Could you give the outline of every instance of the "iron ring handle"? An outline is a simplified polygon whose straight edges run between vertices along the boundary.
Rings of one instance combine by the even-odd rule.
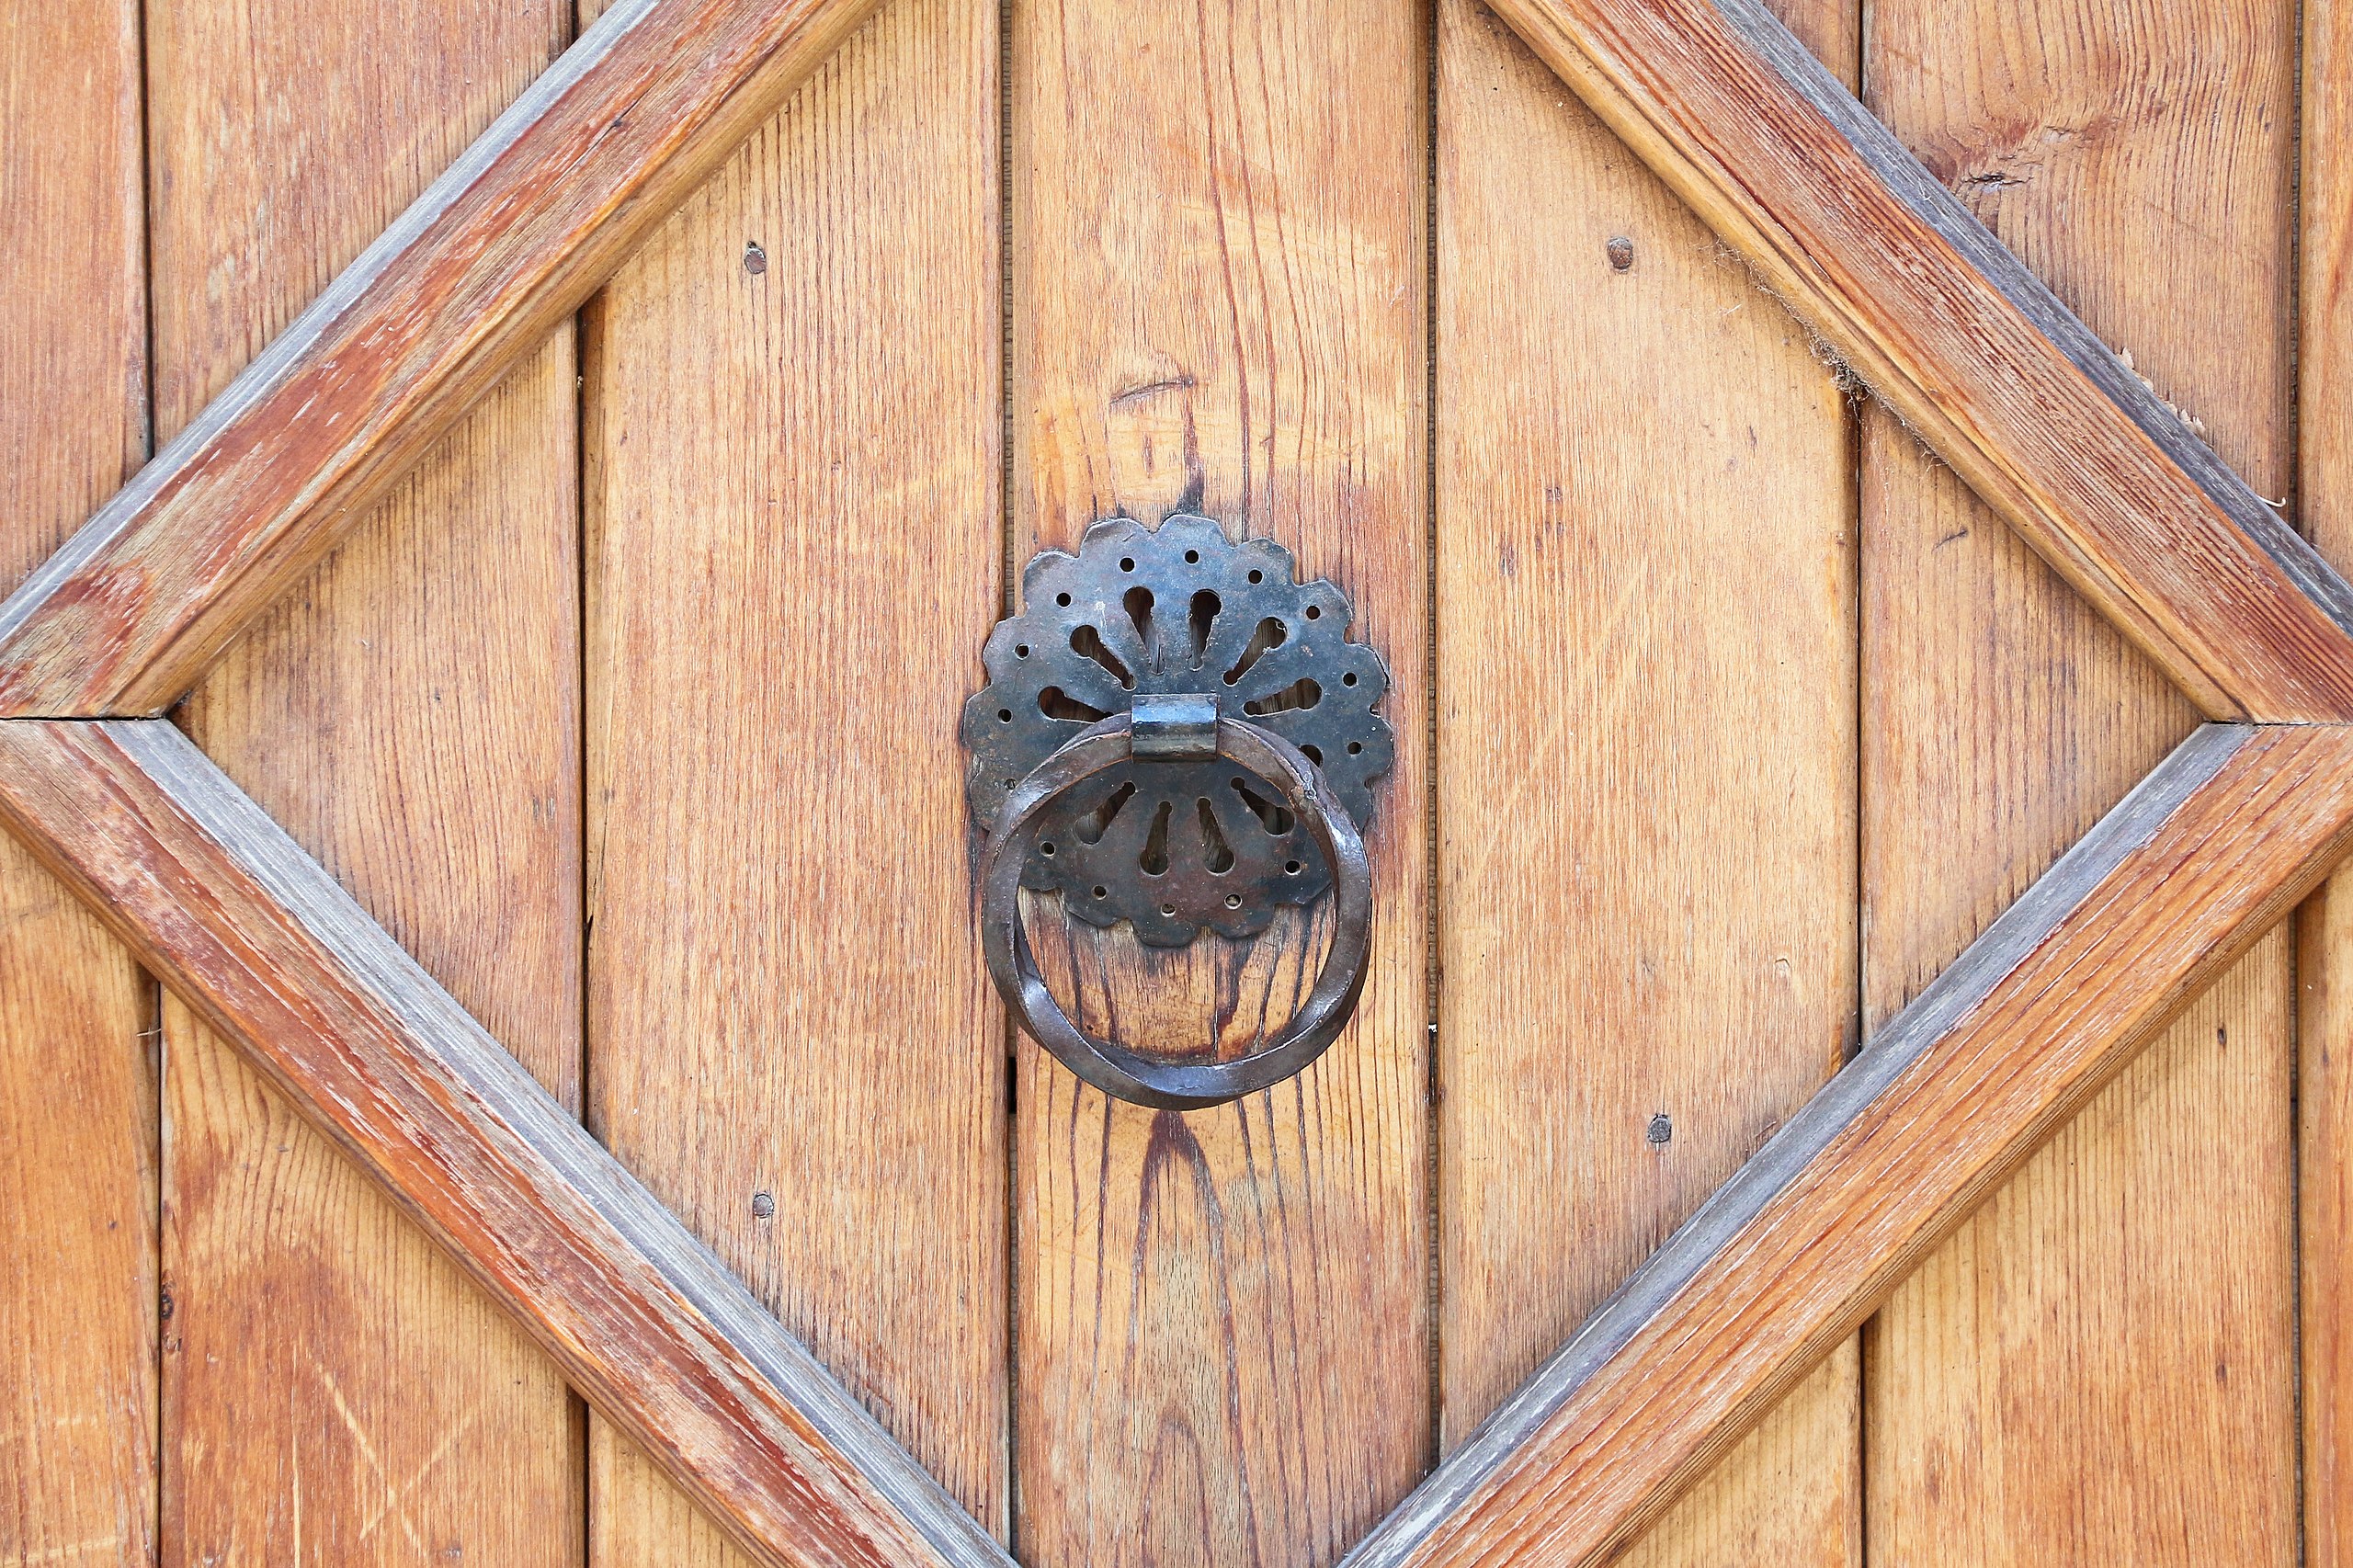
[[[1270,1085],[1303,1069],[1334,1042],[1353,1012],[1364,984],[1370,949],[1372,880],[1361,838],[1344,808],[1323,790],[1313,764],[1290,742],[1246,720],[1220,718],[1216,726],[1216,754],[1274,785],[1333,867],[1336,922],[1332,946],[1308,998],[1268,1047],[1233,1062],[1200,1064],[1157,1062],[1079,1029],[1048,990],[1034,961],[1017,903],[1025,858],[1016,851],[1044,808],[1066,790],[1131,759],[1131,716],[1120,713],[1091,725],[1040,764],[1012,790],[988,841],[982,863],[983,953],[993,982],[1029,1033],[1082,1079],[1115,1097],[1159,1108],[1196,1109],[1225,1103]]]

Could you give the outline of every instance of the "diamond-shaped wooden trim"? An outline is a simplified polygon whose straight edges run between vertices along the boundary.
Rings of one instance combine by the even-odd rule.
[[[618,0],[160,454],[0,605],[0,717],[155,715],[186,693],[229,642],[509,369],[528,356],[864,20],[876,0]]]
[[[1757,0],[1495,0],[1495,9],[1939,456],[2214,720],[2340,722],[2353,718],[2353,589],[1934,177]]]
[[[723,1267],[304,852],[166,720],[0,723],[0,814],[98,911],[144,961],[368,1173],[552,1355],[583,1394],[651,1451],[765,1562],[841,1564],[1005,1564],[1003,1552]]]
[[[2353,592],[1752,0],[1493,0],[1530,45],[1964,476],[2215,719],[2150,777],[1880,1035],[1352,1554],[1351,1564],[1598,1563],[1631,1538],[1886,1296],[1906,1270],[2353,845]],[[252,615],[611,269],[860,19],[873,0],[622,0],[222,396],[0,609],[0,815],[514,1314],[580,1386],[764,1563],[1004,1565],[1009,1560],[670,1215],[185,738],[153,714],[186,689]]]

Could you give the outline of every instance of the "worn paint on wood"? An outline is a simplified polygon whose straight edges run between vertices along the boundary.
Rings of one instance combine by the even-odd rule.
[[[2304,1562],[2312,1568],[2353,1568],[2353,1254],[2347,1238],[2353,1235],[2353,881],[2339,878],[2299,913],[2296,1015],[2299,1035],[2299,1195]],[[2341,568],[2353,566],[2353,7],[2313,4],[2302,7],[2302,107],[2296,453],[2298,512],[2318,549]]]
[[[1899,1292],[1869,1337],[1866,1449],[1871,1560],[2044,1563],[2064,1554],[2110,1562],[2278,1563],[2293,1561],[2295,1490],[2289,1016],[2285,948],[2263,946]],[[2293,6],[2212,4],[2140,11],[2087,0],[1991,8],[1937,0],[1881,0],[1865,64],[1870,104],[2085,320],[2204,426],[2222,455],[2269,496],[2288,484],[2288,180]],[[2152,668],[1884,415],[1867,428],[1865,497],[1867,1025],[1885,1020],[2179,737],[2195,717]]]
[[[575,429],[569,333],[540,350],[351,532],[347,543],[262,618],[185,709],[188,731],[568,1104],[577,1105],[579,984]],[[166,1535],[174,1562],[233,1556],[402,1562],[452,1551],[507,1564],[566,1564],[581,1559],[579,1414],[557,1369],[187,1008],[165,1006],[165,1271],[175,1307],[165,1365]],[[550,0],[486,12],[460,4],[258,6],[178,0],[149,8],[158,431],[176,434],[560,51],[571,19]]]
[[[256,1069],[547,1348],[604,1413],[690,1486],[766,1568],[1011,1568],[1004,1552],[878,1426],[694,1236],[313,861],[173,726],[157,720],[0,724],[0,812],[209,1024],[234,1040]],[[464,1547],[420,1548],[414,1510],[388,1519],[405,1545],[377,1550],[394,1560],[464,1556]],[[462,1471],[470,1496],[517,1507],[504,1463]],[[387,1513],[410,1503],[422,1474],[378,1493]],[[355,1426],[380,1415],[373,1403],[347,1408]],[[558,1522],[522,1508],[522,1517],[549,1530]]]
[[[981,965],[972,907],[957,722],[999,600],[1002,554],[997,7],[987,0],[904,0],[883,8],[618,276],[592,311],[586,413],[592,450],[590,1126],[972,1511],[1001,1533],[1006,1521],[1007,1125],[1001,1009]],[[740,1562],[619,1433],[600,1424],[592,1440],[591,1559],[602,1567]]]
[[[1617,1560],[1628,1540],[1804,1372],[1842,1343],[1915,1265],[2332,869],[2353,843],[2353,730],[2336,726],[2204,727],[2185,743],[1881,1033],[1726,1185],[1349,1560],[1351,1568],[1545,1562],[1586,1568]],[[2177,1553],[2178,1540],[2154,1541],[2151,1555]],[[2194,1544],[2185,1561],[2221,1561]]]
[[[253,361],[229,397],[174,421],[181,436],[0,611],[0,713],[157,712],[179,697],[255,614],[276,599],[504,375],[524,363],[620,261],[863,18],[872,0],[797,0],[767,6],[728,0],[622,0],[557,68],[541,73],[570,27],[570,6],[547,0],[462,14],[468,32],[444,40],[439,8],[419,2],[376,11],[367,91],[389,107],[404,90],[477,98],[493,80],[517,103],[458,156],[440,116],[344,123],[303,142],[300,117],[222,118],[187,131],[159,118],[154,187],[161,214],[268,168],[285,170],[358,142],[374,149],[401,194],[348,240],[320,247],[298,233],[312,203],[215,210],[229,233],[253,228],[282,254],[302,253],[309,273],[264,323],[233,313],[201,322],[219,329],[195,378],[213,388]],[[233,113],[316,87],[304,70],[275,77],[270,11],[222,8],[217,28],[198,21],[213,7],[163,3],[153,16],[155,89],[171,95],[181,31],[193,27],[247,54],[249,98],[212,106]],[[234,263],[194,284],[188,306],[200,316],[248,296],[256,274]],[[517,32],[535,39],[521,79],[484,67]],[[195,135],[209,162],[174,165],[170,137]]]
[[[1438,721],[1439,798],[1441,1381],[1448,1448],[1454,1448],[1838,1066],[1850,1041],[1856,978],[1856,649],[1851,426],[1840,387],[1799,325],[1677,199],[1483,6],[1450,0],[1439,9]],[[1859,1551],[1859,1367],[1847,1348],[1651,1534],[1630,1562],[1842,1564]],[[1853,16],[1828,3],[1800,17],[1828,57],[1853,64]]]
[[[1355,635],[1385,653],[1398,756],[1368,839],[1378,907],[1367,987],[1350,1030],[1305,1074],[1230,1106],[1185,1116],[1107,1101],[1024,1040],[1017,1042],[1017,1553],[1032,1563],[1329,1562],[1401,1494],[1429,1458],[1427,1193],[1427,17],[1403,0],[1259,0],[1197,8],[1017,0],[1011,9],[1013,558],[1075,544],[1091,519],[1120,513],[1152,524],[1182,506],[1296,550],[1303,576],[1332,576],[1356,608]],[[1326,937],[1313,919],[1281,919],[1255,943],[1154,951],[1031,904],[1041,969],[1081,1025],[1153,1049],[1241,1048],[1276,1028],[1302,997]]]
[[[14,841],[0,835],[0,1562],[69,1567],[148,1561],[155,1549],[158,1294],[155,1251],[157,1114],[151,1037],[142,1038],[153,995],[128,954]],[[126,1],[21,7],[0,30],[0,185],[11,256],[0,281],[0,471],[8,474],[7,516],[0,525],[0,585],[11,585],[43,557],[144,458],[147,412],[138,6]]]
[[[1176,18],[1017,7],[1017,540],[1069,543],[1089,515],[1122,506],[1148,518],[1181,502],[1249,515],[1252,526],[1301,546],[1365,607],[1394,664],[1430,613],[1412,594],[1430,563],[1418,553],[1422,22],[1330,2]],[[1366,1053],[1347,1069],[1211,1119],[1144,1118],[1074,1092],[1029,1051],[1021,1066],[1019,1369],[1039,1391],[1018,1406],[1026,1553],[1060,1561],[1256,1550],[1269,1560],[1329,1558],[1429,1452],[1421,1345],[1420,990],[1400,979],[1390,1006],[1340,1050]],[[2276,941],[2234,973],[2011,1186],[1881,1320],[1873,1340],[1872,1550],[2040,1561],[2058,1540],[2142,1560],[2279,1562],[2293,1545],[2284,946]],[[577,1093],[578,908],[547,891],[577,882],[569,492],[569,338],[530,356],[511,334],[496,352],[526,361],[506,388],[208,685],[191,724],[553,1084]],[[216,1304],[222,1287],[267,1305],[238,1324],[191,1318],[192,1344],[235,1365],[175,1371],[174,1529],[224,1530],[255,1551],[402,1558],[441,1536],[507,1562],[574,1556],[579,1550],[575,1428],[544,1366],[176,1005],[173,1168],[188,1213],[175,1213],[174,1251]],[[1927,163],[2189,412],[2261,489],[2285,492],[2287,8],[2196,9],[2156,20],[2052,0],[2015,16],[1924,1],[1880,7],[1873,101],[1916,132]],[[1864,889],[1874,916],[1865,995],[1884,1017],[2190,720],[2143,665],[1882,415],[1873,415]],[[325,14],[317,28],[178,0],[152,8],[165,430],[176,426],[367,237],[366,231],[448,161],[460,128],[519,87],[565,18],[542,3],[492,16],[410,0],[390,17]],[[829,505],[873,458],[756,367],[812,348],[818,386],[887,375],[874,357],[854,366],[826,358],[854,337],[864,274],[840,271],[844,231],[994,220],[986,165],[941,180],[933,202],[840,181],[839,167],[962,156],[993,90],[990,18],[907,0],[899,65],[925,95],[922,115],[892,99],[894,77],[847,57],[811,98],[846,106],[797,132],[784,117],[665,238],[677,296],[634,298],[639,397],[620,485],[679,503],[643,527],[675,530],[714,494],[742,505],[772,472],[818,473]],[[1003,1186],[993,1210],[971,1190],[923,1208],[926,1228],[847,1263],[832,1249],[872,1213],[777,1235],[787,1193],[730,1208],[782,1137],[724,1125],[704,1149],[658,1123],[679,1107],[596,1096],[771,1301],[804,1301],[809,1329],[884,1417],[996,1526],[1005,1525],[1003,1318],[943,1324],[908,1270],[978,1282],[1004,1312]],[[62,249],[0,285],[0,378],[36,378],[2,407],[29,563],[143,450],[133,51],[129,14],[89,8],[112,65],[71,82],[97,109],[60,119],[54,51],[28,26],[11,43],[8,81],[40,80],[44,119],[13,112],[7,162],[79,215],[37,235]],[[36,872],[2,863],[11,1025],[32,1014],[67,1026],[13,1031],[0,1062],[0,1128],[36,1116],[44,1173],[88,1192],[79,1118],[57,1116],[58,1096],[93,1114],[112,1195],[76,1223],[39,1234],[80,1247],[146,1188],[151,1140],[131,965]],[[1852,1551],[1851,1381],[1835,1359],[1638,1550],[1654,1562]],[[2311,1561],[2340,1557],[2334,1312],[2342,1161],[2338,913],[2317,902],[2304,921],[2305,1401]],[[1056,958],[1097,1013],[1156,1040],[1214,1027],[1229,1049],[1295,997],[1322,934],[1291,921],[1244,959],[1230,949],[1177,960],[1072,927]],[[2313,7],[2305,109],[2302,486],[2323,549],[2340,558],[2335,523],[2340,52],[2333,12]],[[142,1549],[148,1441],[132,1424],[31,1419],[76,1457],[10,1489],[0,1446],[0,1555],[107,1559]],[[1467,43],[1491,24],[1470,6],[1449,6],[1445,80],[1527,100],[1518,165],[1495,158],[1495,222],[1536,256],[1544,287],[1579,276],[1540,195],[1565,176],[1539,141],[1606,170],[1575,194],[1596,206],[1643,187],[1607,176],[1626,155]],[[82,1399],[152,1403],[153,1279],[137,1276],[151,1243],[108,1231],[83,1255],[130,1271],[108,1307],[39,1345]],[[648,885],[658,877],[660,819],[714,840],[778,826],[744,805],[754,781],[671,778],[616,724],[602,741]],[[205,582],[154,623],[182,631],[144,676],[152,707],[327,530],[303,534],[337,506],[296,494],[301,473],[267,468],[288,489],[272,524],[312,542]],[[710,1521],[618,1437],[599,1447],[607,1560],[705,1561],[724,1549]],[[862,701],[873,672],[824,663],[830,633],[742,596],[758,555],[690,562],[612,548],[589,562],[655,574],[678,619],[766,613]],[[938,494],[986,484],[958,459],[932,456],[919,539],[860,537],[921,553],[940,642],[976,639],[997,587],[960,556]],[[994,1071],[993,1012],[978,989],[961,919],[893,932],[962,980],[927,989],[902,972],[978,1081]],[[2151,612],[2129,583],[2110,605],[2211,707],[2257,709],[2168,602]],[[881,422],[904,417],[946,444],[998,426],[991,367],[898,404],[858,381]],[[677,696],[617,645],[593,655],[622,700],[597,711],[675,725],[681,755],[733,733],[656,705]],[[1509,335],[1546,305],[1485,276],[1496,364],[1470,363],[1440,327],[1449,386],[1560,347]],[[1822,379],[1760,352],[1733,384],[1684,390],[1745,415],[1806,405]],[[423,449],[401,444],[453,415],[421,390],[405,413],[347,452],[347,502]],[[1581,305],[1605,311],[1654,280],[1658,247],[1612,231]],[[1695,1192],[1701,1131],[1669,1110],[1670,1137],[1641,1197],[1665,1218]],[[928,311],[887,353],[938,347],[993,307],[984,272],[929,297],[959,309]],[[990,1169],[1005,1125],[960,1108],[926,1111],[949,1160]],[[947,811],[952,756],[900,770],[912,743],[893,733],[892,784],[915,815]],[[352,1381],[335,1355],[420,1354],[399,1324],[437,1324],[429,1378],[404,1381],[396,1364]],[[1547,445],[1597,469],[1624,462],[1606,410]],[[1653,814],[1668,816],[1682,773],[1633,749],[1615,756],[1603,793],[1663,768]],[[10,1328],[15,1301],[52,1334],[57,1280],[0,1298],[0,1353],[37,1340]],[[717,355],[654,366],[656,330],[723,323]],[[840,1170],[818,1141],[794,1139],[787,1184],[834,1194]],[[1511,1380],[1449,1377],[1443,1388],[1452,1436]],[[1672,381],[1676,343],[1663,339],[1630,370],[1654,383],[1648,418],[1692,405],[1656,392]],[[1395,976],[1418,974],[1425,913],[1410,892],[1383,892],[1413,927],[1391,954]],[[936,903],[940,867],[893,862],[901,911]],[[1766,309],[1694,249],[1679,284]],[[1442,1324],[1492,1265],[1466,1251],[1445,1269]],[[1449,1369],[1493,1349],[1533,1358],[1544,1335],[1449,1343]],[[853,773],[804,780],[834,821],[873,808],[842,792]],[[632,908],[615,892],[599,940],[686,906]],[[513,1368],[551,1422],[514,1436]],[[762,435],[817,433],[815,457],[777,464]],[[642,1041],[667,1025],[641,994],[614,1006]],[[1682,574],[1722,595],[1739,545]],[[1450,650],[1508,607],[1458,605]],[[1486,1313],[1515,1333],[1529,1303],[1509,1300],[1499,1271]],[[299,92],[261,68],[241,76],[239,53],[295,61]],[[519,1483],[576,1489],[535,1514],[513,1501]],[[1449,1003],[1466,1054],[1494,1010]],[[1690,541],[1602,539],[1647,564]],[[779,242],[721,233],[824,214]],[[36,1182],[9,1233],[57,1216]],[[1574,345],[1578,375],[1608,368],[1611,338]],[[1522,595],[1544,534],[1509,540]],[[390,1437],[410,1462],[386,1483],[371,1445]],[[452,113],[361,113],[352,104],[463,104]],[[808,296],[759,312],[761,273]],[[1332,52],[1352,27],[1381,40],[1374,59]],[[1785,1019],[1727,1050],[1808,1038]],[[1736,1153],[1741,1116],[1788,1086],[1719,1111]],[[20,123],[102,127],[73,137],[15,136]],[[1673,1051],[1725,1039],[1684,1017]],[[827,1128],[845,1141],[871,1136],[877,1111]],[[229,1488],[261,1500],[249,1522],[227,1519]],[[1644,668],[1625,689],[1637,700],[1673,676]],[[449,70],[464,50],[498,57],[493,72]],[[268,1405],[278,1383],[306,1390],[290,1415]],[[1410,836],[1392,864],[1403,881],[1425,848]],[[1459,984],[1483,934],[1455,937]],[[477,929],[482,910],[522,911],[494,934]],[[883,673],[907,681],[939,674],[902,660]],[[8,1099],[29,1060],[39,1098]],[[1438,547],[1443,574],[1483,564]],[[1542,19],[1537,0],[1508,7],[1523,27]],[[779,865],[806,846],[760,840]],[[1499,668],[1495,687],[1517,695],[1524,674]],[[1688,702],[1666,703],[1668,723],[1690,722]],[[2200,1173],[2194,1202],[2177,1185]]]
[[[1353,1563],[1509,1562],[1536,1548],[1584,1568],[1610,1558],[1811,1366],[1832,1352],[1914,1263],[2335,866],[2353,841],[2353,735],[2342,727],[2207,728],[2183,744],[1836,1076],[1358,1551]],[[561,1357],[606,1410],[695,1487],[763,1562],[1004,1564],[1007,1560],[676,1221],[251,802],[167,723],[34,722],[0,728],[0,814],[302,1108]]]
[[[1996,240],[1755,0],[1497,0],[1496,10],[1711,222],[1904,419],[2212,717],[2313,722],[2353,718],[2353,590],[2117,356]],[[2217,135],[2279,141],[2293,119],[2270,47],[2245,73],[2217,73],[2203,53],[2174,98],[2250,94],[2251,120],[2219,122]],[[2065,47],[2096,56],[2103,29],[2142,52],[2164,49],[2165,29],[2108,6]],[[2051,125],[2056,142],[2018,151],[2009,170],[2114,136],[2112,125]],[[2034,75],[2043,7],[1984,21],[2015,31],[2025,73]],[[2178,241],[2213,256],[2235,245],[2185,227]],[[2118,60],[2120,79],[2156,82],[2143,62]],[[2279,198],[2276,172],[2256,166],[2243,176]],[[2232,13],[2231,24],[2278,33],[2265,15]],[[2220,35],[2182,16],[2180,39]],[[2096,74],[2072,85],[2097,95]]]

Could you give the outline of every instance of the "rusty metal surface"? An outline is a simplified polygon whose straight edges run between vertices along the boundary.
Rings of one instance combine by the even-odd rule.
[[[1133,763],[1131,718],[1117,714],[1087,728],[1021,779],[1009,797],[982,861],[983,946],[991,978],[1029,1032],[1082,1079],[1120,1098],[1164,1109],[1198,1109],[1238,1098],[1301,1072],[1339,1036],[1361,994],[1370,947],[1371,875],[1361,839],[1309,758],[1285,740],[1247,720],[1222,719],[1213,725],[1216,761],[1269,781],[1334,874],[1336,915],[1332,943],[1308,999],[1264,1047],[1234,1061],[1204,1062],[1156,1060],[1078,1028],[1049,990],[1035,963],[1020,915],[1021,847],[1060,801],[1090,781]]]
[[[1375,708],[1389,685],[1385,665],[1371,647],[1347,640],[1347,599],[1328,579],[1299,584],[1291,553],[1267,539],[1230,541],[1212,519],[1177,513],[1154,529],[1123,517],[1093,524],[1076,553],[1040,551],[1024,571],[1023,611],[995,627],[983,652],[989,684],[967,702],[961,733],[972,756],[967,801],[979,825],[994,827],[1017,783],[1093,722],[1132,711],[1141,697],[1208,697],[1219,717],[1249,720],[1298,748],[1319,771],[1324,788],[1360,832],[1371,823],[1374,783],[1393,763],[1393,733]],[[1222,758],[1139,755],[1088,778],[1039,814],[1023,865],[1022,886],[1063,892],[1067,912],[1099,926],[1128,919],[1147,945],[1183,946],[1204,926],[1233,938],[1263,931],[1279,904],[1309,904],[1332,886],[1332,868],[1277,786]]]

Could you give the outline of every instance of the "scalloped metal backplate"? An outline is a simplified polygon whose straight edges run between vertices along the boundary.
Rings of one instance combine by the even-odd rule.
[[[1024,570],[1022,613],[995,626],[983,655],[990,683],[966,703],[961,733],[972,756],[967,797],[976,823],[992,826],[1013,784],[1093,721],[1130,710],[1137,693],[1211,692],[1222,716],[1248,718],[1289,740],[1309,756],[1360,832],[1369,829],[1375,802],[1370,784],[1393,765],[1393,733],[1374,709],[1388,687],[1387,669],[1373,649],[1346,638],[1351,612],[1345,596],[1327,579],[1298,584],[1291,552],[1264,538],[1230,541],[1212,519],[1177,513],[1154,529],[1123,517],[1093,524],[1076,554],[1042,551]],[[1278,905],[1309,903],[1328,889],[1331,872],[1269,785],[1222,763],[1138,760],[1089,782],[1050,808],[1027,852],[1023,885],[1064,892],[1066,911],[1100,926],[1128,919],[1147,945],[1183,946],[1205,926],[1233,938],[1263,931]]]

